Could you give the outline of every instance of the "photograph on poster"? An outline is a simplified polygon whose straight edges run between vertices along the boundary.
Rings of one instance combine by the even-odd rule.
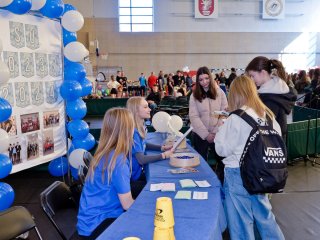
[[[8,134],[9,136],[13,136],[17,135],[17,129],[16,125],[15,116],[11,116],[8,120],[5,121],[0,123],[0,128],[4,129]]]
[[[18,164],[22,162],[21,153],[21,149],[22,151],[21,145],[19,141],[19,138],[16,137],[16,138],[10,141],[8,149],[8,155],[10,159],[11,160],[13,165],[14,165]]]
[[[35,131],[40,129],[39,114],[40,113],[30,113],[32,114],[28,114],[20,115],[21,121],[21,129],[22,133],[25,133]]]
[[[43,134],[43,155],[47,155],[53,153],[54,151],[54,145],[53,130],[47,130],[49,131],[44,131]]]
[[[60,117],[58,109],[57,111],[52,111],[44,112],[43,115],[43,124],[45,129],[47,128],[59,126],[59,121]]]
[[[27,135],[27,160],[31,160],[39,157],[39,146],[38,137],[38,133],[34,133],[34,134]]]

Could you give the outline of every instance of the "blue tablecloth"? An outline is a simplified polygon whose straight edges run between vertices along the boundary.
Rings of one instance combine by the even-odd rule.
[[[222,239],[221,233],[226,229],[226,221],[222,205],[221,196],[221,186],[217,177],[205,161],[201,158],[201,163],[197,168],[199,173],[179,174],[172,174],[167,171],[171,167],[168,160],[160,161],[147,165],[146,172],[148,182],[146,186],[129,210],[121,215],[111,226],[100,235],[98,239],[103,240],[107,239],[120,240],[126,237],[131,236],[139,237],[142,240],[149,240],[153,239],[154,223],[154,214],[157,197],[169,197],[172,199],[175,223],[174,228],[176,240],[185,239],[217,240]],[[175,192],[150,192],[150,183],[174,182],[176,186],[176,191],[181,190],[179,180],[187,178],[198,180],[207,180],[212,186],[208,188],[198,188],[186,189],[192,191],[208,191],[208,200],[174,200]],[[156,133],[149,133],[147,141],[160,144],[164,140],[163,135]],[[194,151],[191,147],[189,151]]]

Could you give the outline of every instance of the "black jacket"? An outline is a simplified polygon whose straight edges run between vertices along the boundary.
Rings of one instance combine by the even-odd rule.
[[[287,132],[287,116],[291,111],[294,105],[297,98],[297,97],[294,93],[292,88],[291,87],[289,93],[283,94],[261,93],[259,95],[264,104],[274,113],[276,121],[278,122],[281,128],[282,134],[285,138],[285,136]]]

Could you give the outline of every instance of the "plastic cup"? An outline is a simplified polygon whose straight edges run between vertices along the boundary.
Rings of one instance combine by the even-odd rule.
[[[142,240],[140,238],[136,237],[127,237],[125,238],[121,239],[123,240]]]
[[[153,240],[175,240],[174,231],[173,227],[169,228],[161,228],[155,227],[154,229],[154,233]]]
[[[169,228],[174,226],[174,218],[173,211],[172,202],[171,198],[165,197],[159,197],[161,198],[157,198],[155,214],[154,220],[154,224],[156,227],[163,228]]]

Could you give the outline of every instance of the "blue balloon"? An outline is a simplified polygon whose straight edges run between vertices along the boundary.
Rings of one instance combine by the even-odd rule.
[[[92,82],[86,78],[83,78],[79,80],[79,82],[82,88],[82,92],[81,96],[86,96],[90,94],[91,94],[93,86],[92,87]]]
[[[68,171],[68,159],[65,157],[59,157],[59,158],[52,160],[49,164],[48,168],[49,172],[52,176],[59,177],[65,175]]]
[[[2,182],[0,182],[0,211],[2,211],[8,208],[12,205],[15,196],[14,191],[10,185],[6,183]]]
[[[78,169],[74,168],[75,167],[70,166],[70,170],[72,177],[76,180],[78,180]]]
[[[78,81],[86,77],[86,71],[84,67],[81,63],[73,62],[72,62],[65,66],[64,71],[64,80],[70,81],[68,80],[74,80]]]
[[[72,42],[77,41],[77,34],[76,32],[72,32],[68,31],[67,30],[63,28],[63,43],[65,47],[68,43]]]
[[[68,123],[67,128],[69,132],[73,138],[84,138],[88,135],[89,131],[89,127],[87,123],[85,121],[81,120],[73,120]]]
[[[0,154],[0,179],[7,177],[10,173],[12,169],[12,163],[9,157],[3,154]]]
[[[64,68],[70,64],[70,63],[74,63],[72,62],[65,57],[64,58]]]
[[[69,4],[65,4],[64,7],[64,13],[63,14],[69,11],[73,10],[77,10],[73,5]]]
[[[71,81],[64,81],[62,85],[60,87],[60,93],[63,99],[64,99],[68,101],[76,100],[77,98],[81,97],[82,91],[82,89],[80,83],[74,80],[69,80]]]
[[[58,18],[63,15],[64,9],[64,4],[62,0],[46,0],[46,4],[40,9],[40,12],[45,16],[49,18]]]
[[[32,6],[32,1],[30,0],[14,0],[12,3],[5,8],[6,9],[15,14],[24,14],[30,11],[30,10]]]
[[[2,98],[0,98],[0,122],[3,122],[9,119],[12,113],[12,108],[9,102],[6,100]],[[81,92],[82,94],[82,91]]]
[[[84,118],[87,112],[87,110],[86,103],[80,98],[77,99],[73,101],[67,101],[66,106],[66,112],[69,117],[74,120],[76,119],[80,119]]]
[[[95,145],[96,142],[95,139],[91,133],[89,133],[85,138],[79,139],[75,138],[72,140],[73,146],[74,144],[75,149],[80,149],[78,148],[84,149],[88,151],[92,149]]]

